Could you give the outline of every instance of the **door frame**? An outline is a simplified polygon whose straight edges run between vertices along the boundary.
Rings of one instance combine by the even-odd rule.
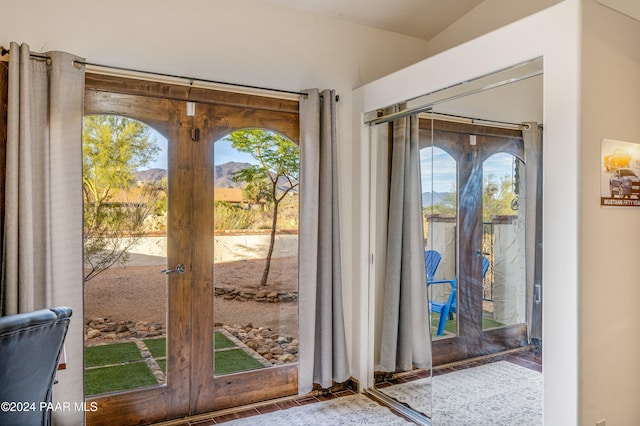
[[[482,169],[484,161],[494,154],[504,152],[524,160],[524,143],[521,131],[480,125],[421,118],[419,124],[421,135],[421,148],[431,146],[431,140],[424,140],[423,133],[433,134],[433,146],[443,149],[456,161],[458,172],[457,186],[458,190],[458,212],[456,220],[458,224],[456,233],[457,247],[458,306],[457,315],[458,332],[455,336],[432,340],[432,365],[435,366],[525,346],[527,342],[527,324],[516,324],[490,330],[482,330],[482,258],[477,252],[482,246]],[[471,144],[470,135],[475,135],[475,142]],[[469,228],[463,238],[464,225]],[[465,162],[469,163],[469,167],[460,167]],[[472,206],[464,200],[471,200]]]
[[[151,423],[266,400],[297,393],[297,364],[272,367],[255,371],[215,377],[213,369],[213,299],[214,295],[213,240],[213,143],[221,137],[241,128],[264,126],[297,141],[299,137],[298,101],[294,100],[237,93],[190,86],[87,73],[85,83],[85,114],[116,114],[142,121],[164,135],[169,141],[168,152],[170,172],[169,187],[173,203],[180,203],[180,208],[169,209],[167,226],[180,228],[187,236],[167,238],[167,265],[183,264],[187,266],[186,274],[168,274],[167,384],[135,390],[86,398],[87,403],[95,402],[100,409],[86,413],[87,424],[96,425]],[[196,115],[187,116],[187,102],[196,102]],[[199,138],[192,138],[192,128],[199,129]],[[270,383],[266,388],[255,388],[259,383]],[[208,188],[212,190],[198,190],[196,195],[193,188]],[[211,263],[196,261],[207,258]],[[197,232],[208,228],[212,232]]]

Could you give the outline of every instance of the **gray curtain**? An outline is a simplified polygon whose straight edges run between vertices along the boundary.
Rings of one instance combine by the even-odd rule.
[[[379,366],[375,369],[386,372],[405,371],[416,368],[431,368],[431,337],[430,333],[424,257],[424,249],[419,158],[419,141],[418,116],[411,116],[395,120],[392,124],[391,176],[390,181],[385,285],[384,292],[384,303]]]
[[[524,123],[523,134],[526,170],[525,175],[525,214],[526,218],[525,233],[527,303],[526,304],[526,317],[529,335],[530,339],[542,339],[542,140],[542,131],[537,122]]]
[[[32,57],[28,45],[12,43],[10,49],[5,201],[6,211],[3,247],[1,302],[2,315],[18,313],[67,303],[62,286],[75,284],[75,291],[82,293],[82,163],[81,136],[84,81],[84,69],[77,69],[72,62],[78,58],[62,52],[47,52],[49,60]]]
[[[75,66],[73,61],[82,59],[63,52],[49,52],[38,54],[50,59],[33,57],[28,45],[12,43],[10,47],[5,202],[6,210],[3,240],[2,276],[0,284],[0,314],[5,315],[54,306],[69,306],[74,310],[65,344],[67,368],[57,372],[56,379],[60,382],[54,387],[53,402],[83,401],[83,266],[82,146],[82,130],[84,79],[84,67]],[[83,424],[84,413],[77,411],[53,412],[53,424]]]
[[[314,383],[323,388],[329,388],[333,382],[345,382],[350,376],[347,357],[342,298],[337,166],[335,91],[331,90],[318,91],[314,89],[307,91],[308,95],[300,98],[300,208],[299,253],[299,367],[298,389],[300,394],[311,392]]]

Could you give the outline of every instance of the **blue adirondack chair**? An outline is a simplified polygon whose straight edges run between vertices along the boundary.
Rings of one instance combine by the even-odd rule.
[[[438,312],[440,316],[436,335],[440,336],[444,334],[444,328],[448,319],[453,319],[452,314],[456,312],[457,296],[457,279],[453,278],[452,280],[443,280],[431,281],[427,280],[427,285],[444,284],[449,284],[451,287],[451,291],[445,303],[436,302],[430,300],[429,305],[431,312]],[[490,262],[487,258],[483,256],[482,261],[482,277],[484,278],[490,266]]]
[[[426,250],[424,256],[425,254],[425,264],[427,284],[434,280],[435,274],[439,264],[441,260],[441,256],[439,252],[434,250]]]

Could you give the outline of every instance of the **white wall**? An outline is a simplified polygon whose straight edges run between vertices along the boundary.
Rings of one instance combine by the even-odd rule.
[[[578,289],[578,145],[579,137],[578,114],[580,81],[579,58],[580,0],[567,0],[550,8],[366,85],[354,91],[354,146],[362,155],[359,163],[354,163],[363,189],[361,198],[354,206],[353,215],[366,219],[371,201],[366,190],[370,169],[369,155],[376,152],[368,127],[362,124],[363,113],[480,76],[535,57],[544,56],[544,184],[543,238],[544,242],[544,322],[543,326],[544,358],[544,411],[545,425],[578,425],[578,322],[577,311]],[[368,296],[376,290],[369,284],[376,279],[369,276],[369,240],[378,237],[375,228],[369,236],[369,223],[361,223],[354,250],[362,253],[354,270],[358,281],[354,291],[353,311],[362,316],[354,318],[354,345],[369,346],[369,353],[354,354],[354,370],[361,382],[370,384],[373,365],[373,326],[376,314],[374,302]],[[371,179],[375,182],[378,177],[374,174]]]
[[[640,208],[600,208],[601,139],[605,138],[640,143],[640,51],[636,42],[640,39],[640,22],[600,5],[592,0],[586,0],[584,4],[584,18],[582,54],[582,119],[580,259],[580,328],[581,424],[591,425],[604,418],[612,425],[635,425],[640,417],[640,387],[638,383],[640,372],[637,356],[640,349],[640,311],[637,304],[640,299],[637,243],[640,239]]]
[[[340,143],[341,204],[343,208],[343,246],[346,307],[351,306],[352,261],[350,256],[354,239],[352,231],[359,222],[358,217],[351,215],[353,201],[361,188],[354,186],[352,162],[359,161],[360,153],[351,147],[351,103],[352,89],[426,57],[428,44],[423,40],[399,35],[325,16],[315,15],[256,0],[111,0],[104,2],[77,0],[40,1],[36,0],[14,0],[3,2],[0,17],[0,44],[8,47],[10,41],[25,42],[35,51],[61,50],[76,54],[91,62],[215,80],[233,82],[298,91],[307,88],[334,88],[340,96],[338,107],[338,128]],[[64,401],[82,400],[82,344],[81,327],[76,327],[77,332],[67,339],[69,359],[68,370],[62,373],[64,377],[56,387],[56,394]],[[68,289],[76,300],[68,302],[74,309],[74,322],[82,321],[82,288]],[[347,324],[352,313],[347,312]],[[66,422],[77,423],[77,418]]]

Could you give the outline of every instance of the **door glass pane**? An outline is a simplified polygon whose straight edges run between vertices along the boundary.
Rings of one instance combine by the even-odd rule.
[[[158,385],[166,383],[166,321],[167,317],[166,276],[159,273],[166,265],[167,165],[167,140],[145,124],[125,117],[112,115],[91,115],[84,118],[83,136],[84,254],[85,391],[87,396]]]
[[[433,338],[439,338],[457,334],[455,294],[451,295],[456,276],[457,231],[457,167],[455,159],[442,149],[436,146],[429,146],[420,150],[420,158],[422,177],[422,194],[425,242],[425,250],[440,258],[439,262],[426,261],[428,280],[433,283],[428,286],[428,293],[431,304],[431,325]],[[444,308],[446,318],[440,318]],[[435,266],[431,272],[429,264]],[[445,308],[448,303],[450,308]]]
[[[299,151],[297,145],[277,133],[264,130],[253,129],[235,132],[215,143],[215,180],[214,285],[215,289],[214,306],[214,370],[216,375],[229,374],[298,362],[298,237]]]
[[[483,329],[488,329],[525,322],[525,248],[524,244],[525,226],[524,209],[520,209],[520,200],[524,200],[524,164],[511,154],[501,153],[492,156],[483,163],[483,255],[488,266],[483,278]]]

